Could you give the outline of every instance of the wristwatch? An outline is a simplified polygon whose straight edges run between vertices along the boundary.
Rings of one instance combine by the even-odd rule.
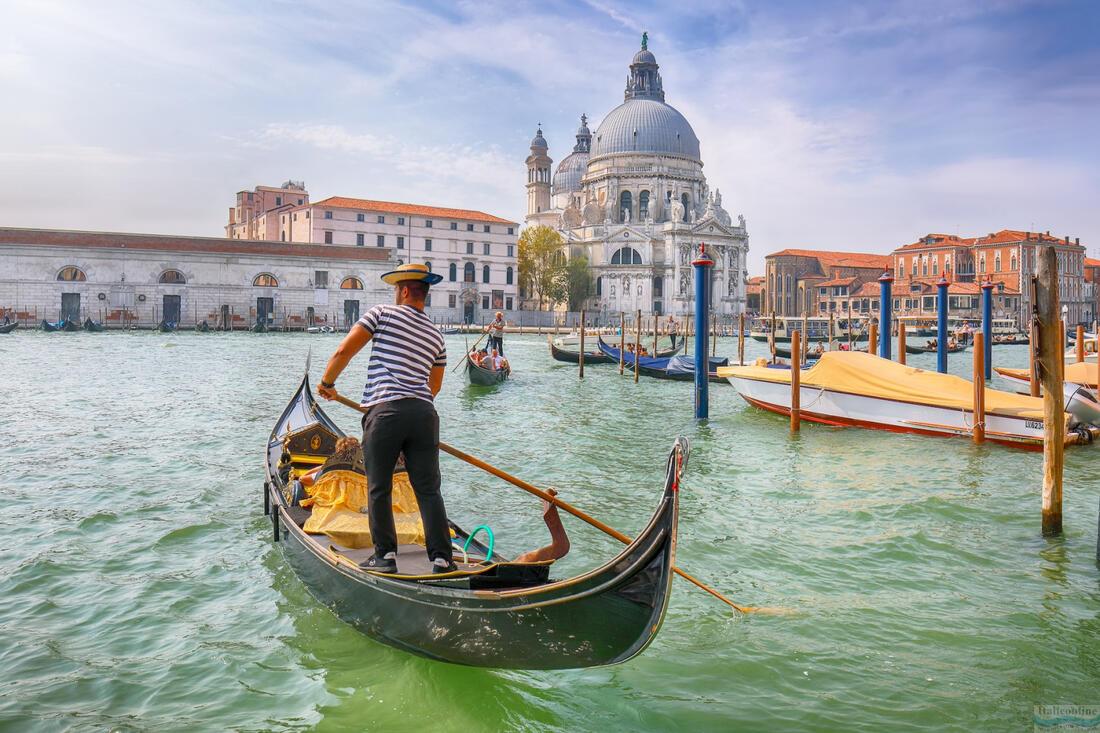
[[[334,382],[330,383],[326,383],[323,379],[319,382],[319,386],[330,389],[334,387],[335,386]]]

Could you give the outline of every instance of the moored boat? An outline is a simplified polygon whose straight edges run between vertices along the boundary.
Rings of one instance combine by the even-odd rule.
[[[11,323],[0,325],[0,334],[6,334],[11,332],[18,327],[18,321],[12,321]]]
[[[206,320],[204,320],[199,323],[195,326],[195,331],[203,333],[211,332],[211,328]]]
[[[800,372],[800,413],[803,420],[837,426],[850,426],[906,433],[945,436],[970,436],[974,428],[973,383],[959,377],[918,369],[860,352],[828,352],[813,366]],[[986,389],[985,435],[988,440],[1021,447],[1040,448],[1043,440],[1043,408],[1042,399]],[[757,364],[753,366],[729,367],[718,370],[750,404],[781,414],[791,414],[791,368]],[[1066,441],[1090,440],[1097,430],[1088,430],[1089,438],[1083,438],[1078,428],[1086,429],[1077,418],[1066,415]]]
[[[163,333],[168,333],[176,331],[176,324],[173,322],[169,322],[161,320],[154,329],[157,331]]]
[[[83,322],[83,330],[91,332],[101,332],[105,330],[104,324],[94,321],[89,317]]]
[[[59,324],[59,330],[66,332],[75,332],[83,330],[82,324],[77,321],[66,319]]]
[[[49,322],[45,320],[42,320],[40,326],[41,329],[46,332],[55,332],[59,330],[59,323]]]
[[[624,367],[633,370],[636,360],[639,374],[657,378],[679,381],[693,381],[695,374],[694,358],[686,356],[676,356],[664,358],[642,356],[638,357],[631,351],[622,352]],[[719,367],[728,365],[728,357],[708,357],[708,381],[718,383],[726,381],[718,376],[715,370]],[[600,338],[597,343],[603,354],[617,363],[620,358],[620,350],[607,344]]]
[[[579,363],[579,349],[575,350],[569,349],[548,334],[548,339],[551,355],[555,360],[574,364]],[[613,359],[597,349],[595,351],[586,349],[584,353],[585,364],[618,363],[617,356]],[[684,344],[684,340],[680,339],[675,345],[658,353],[659,358],[668,358],[674,356]]]
[[[476,363],[470,357],[468,351],[465,355],[466,363],[466,374],[471,384],[477,386],[492,386],[503,382],[510,376],[510,367],[506,366],[502,369],[498,370],[487,369]]]
[[[1074,362],[1064,364],[1063,382],[1067,391],[1082,387],[1097,390],[1097,374],[1098,368],[1096,362]],[[1026,388],[1030,388],[1030,372],[1028,368],[1017,369],[1001,367],[993,367],[994,371],[1014,385]]]
[[[938,353],[938,346],[919,345],[907,342],[905,346],[906,352],[910,354],[927,353]],[[949,345],[946,349],[946,353],[957,353],[963,351],[967,348],[966,344],[957,343],[953,346]]]
[[[686,439],[678,438],[669,456],[663,490],[649,523],[622,552],[597,567],[565,580],[550,579],[553,560],[511,561],[452,522],[453,544],[466,549],[455,552],[456,572],[432,575],[421,540],[400,545],[397,555],[398,575],[379,574],[358,566],[373,552],[370,547],[356,549],[326,534],[306,531],[312,513],[290,500],[294,476],[323,462],[343,433],[314,400],[307,375],[277,421],[266,445],[264,499],[273,521],[273,537],[308,591],[336,616],[374,640],[409,653],[441,661],[474,666],[517,669],[557,669],[599,666],[626,661],[646,648],[660,628],[669,601],[677,525],[679,480],[689,451]],[[292,460],[280,471],[279,458],[285,449]],[[403,474],[395,473],[396,486]]]

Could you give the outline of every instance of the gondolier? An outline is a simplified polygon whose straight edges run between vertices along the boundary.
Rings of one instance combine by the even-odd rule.
[[[670,316],[668,320],[667,333],[670,339],[670,346],[674,347],[676,346],[678,331],[678,325],[674,317]]]
[[[373,340],[361,406],[365,409],[362,440],[369,495],[369,523],[374,552],[360,567],[383,573],[397,573],[397,541],[392,504],[393,471],[400,454],[404,454],[409,479],[419,505],[428,556],[436,573],[455,571],[445,508],[440,489],[438,419],[433,400],[440,388],[446,363],[446,350],[442,336],[423,310],[429,286],[443,279],[423,265],[409,263],[381,276],[384,282],[395,286],[396,303],[375,306],[359,319],[331,357],[317,391],[325,399],[336,398],[335,381],[350,361],[369,341]]]
[[[504,354],[503,345],[503,337],[505,325],[502,312],[496,312],[494,321],[490,323],[486,330],[489,334],[488,347],[487,347],[490,352],[495,348],[501,356]]]

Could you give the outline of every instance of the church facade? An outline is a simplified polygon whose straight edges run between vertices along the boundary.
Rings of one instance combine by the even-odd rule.
[[[732,315],[746,310],[748,232],[743,215],[733,222],[717,189],[711,191],[704,175],[699,141],[685,117],[666,102],[658,65],[644,34],[641,48],[630,63],[624,102],[607,114],[592,134],[583,114],[573,150],[550,175],[552,162],[541,125],[532,141],[527,162],[527,226],[545,225],[559,232],[568,245],[570,258],[586,254],[597,280],[593,305],[604,315],[636,311],[680,316],[694,311],[693,262],[702,243],[715,262],[712,274],[712,307],[717,315]]]

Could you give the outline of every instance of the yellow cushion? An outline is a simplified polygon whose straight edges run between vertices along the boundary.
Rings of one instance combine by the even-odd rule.
[[[365,512],[368,505],[368,489],[366,477],[353,471],[335,470],[326,472],[308,491],[311,498],[302,501],[303,505],[312,504],[312,513],[304,526],[305,532],[326,535],[338,544],[355,549],[372,547],[368,516]],[[406,472],[394,474],[392,498],[398,544],[425,544],[424,532],[417,502]]]

